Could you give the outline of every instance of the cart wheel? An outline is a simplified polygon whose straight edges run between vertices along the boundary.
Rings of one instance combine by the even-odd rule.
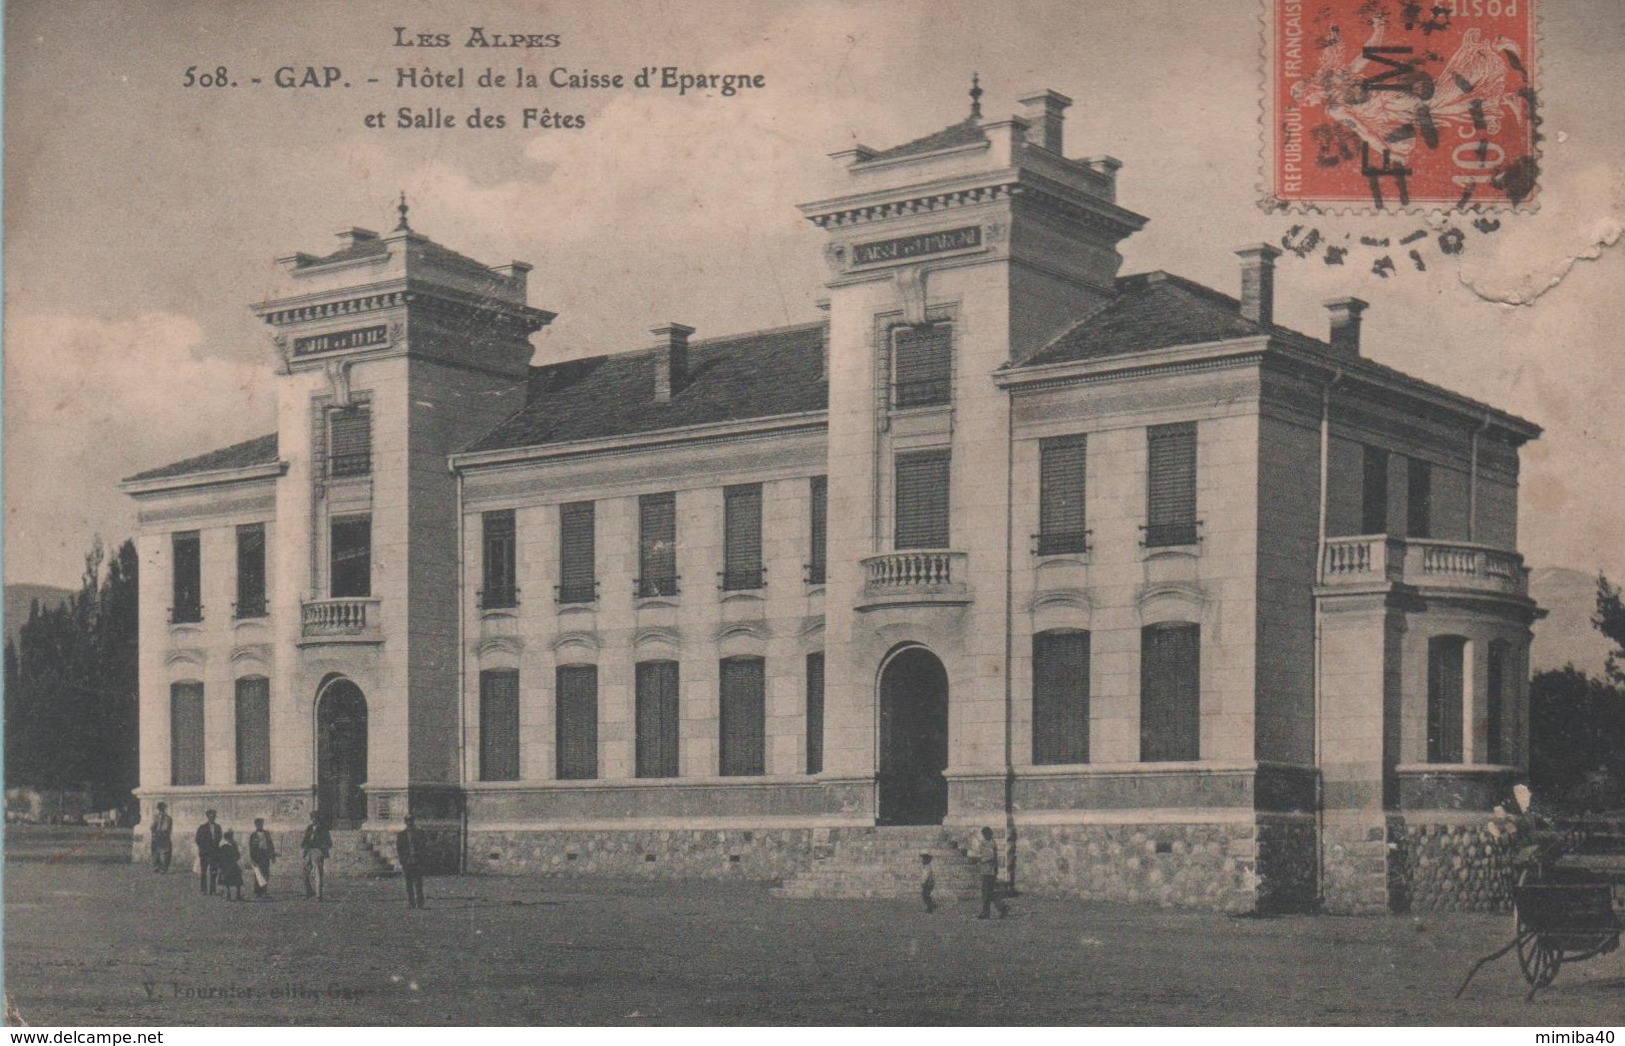
[[[1519,964],[1526,981],[1534,990],[1550,985],[1557,975],[1561,962],[1561,952],[1547,945],[1541,934],[1533,934],[1519,939],[1518,950]]]

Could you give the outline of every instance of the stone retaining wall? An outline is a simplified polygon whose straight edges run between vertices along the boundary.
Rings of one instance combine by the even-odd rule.
[[[785,878],[806,867],[813,860],[814,828],[751,830],[513,831],[470,830],[468,849],[468,872],[478,874],[721,880],[734,879],[769,881]]]
[[[1390,869],[1400,879],[1393,902],[1394,910],[1429,911],[1509,911],[1514,873],[1512,862],[1515,848],[1513,820],[1485,814],[1473,820],[1418,823],[1408,818],[1394,818],[1390,823]]]

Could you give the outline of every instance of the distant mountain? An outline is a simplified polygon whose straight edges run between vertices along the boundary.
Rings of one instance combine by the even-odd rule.
[[[1595,608],[1596,578],[1594,574],[1566,568],[1538,568],[1530,571],[1529,594],[1549,614],[1533,626],[1534,637],[1530,652],[1530,673],[1562,667],[1567,663],[1595,678],[1602,673],[1610,643],[1590,624]]]
[[[15,640],[21,627],[28,619],[31,603],[37,599],[43,608],[67,601],[75,593],[71,590],[52,586],[31,584],[6,584],[4,588],[4,632],[7,639]]]

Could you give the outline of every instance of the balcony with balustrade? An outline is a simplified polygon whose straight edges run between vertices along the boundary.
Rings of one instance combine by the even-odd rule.
[[[1327,538],[1323,549],[1318,580],[1323,594],[1400,584],[1423,590],[1443,590],[1527,599],[1527,570],[1519,553],[1471,543],[1423,539],[1404,539],[1381,535]]]
[[[971,601],[971,591],[968,582],[968,555],[962,552],[942,550],[906,550],[868,557],[860,561],[865,575],[859,610],[882,606],[917,605],[964,605]]]
[[[327,643],[379,643],[383,641],[380,619],[378,598],[351,598],[320,599],[304,601],[301,607],[301,634],[299,646]]]

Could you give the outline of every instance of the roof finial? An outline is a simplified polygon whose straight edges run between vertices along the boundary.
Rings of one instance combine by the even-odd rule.
[[[404,191],[400,193],[400,199],[397,209],[400,216],[398,224],[395,231],[410,231],[410,227],[408,221],[408,207]]]
[[[969,92],[972,101],[970,119],[979,120],[982,116],[981,104],[980,100],[983,92],[979,84],[979,75],[973,71],[972,87]]]

